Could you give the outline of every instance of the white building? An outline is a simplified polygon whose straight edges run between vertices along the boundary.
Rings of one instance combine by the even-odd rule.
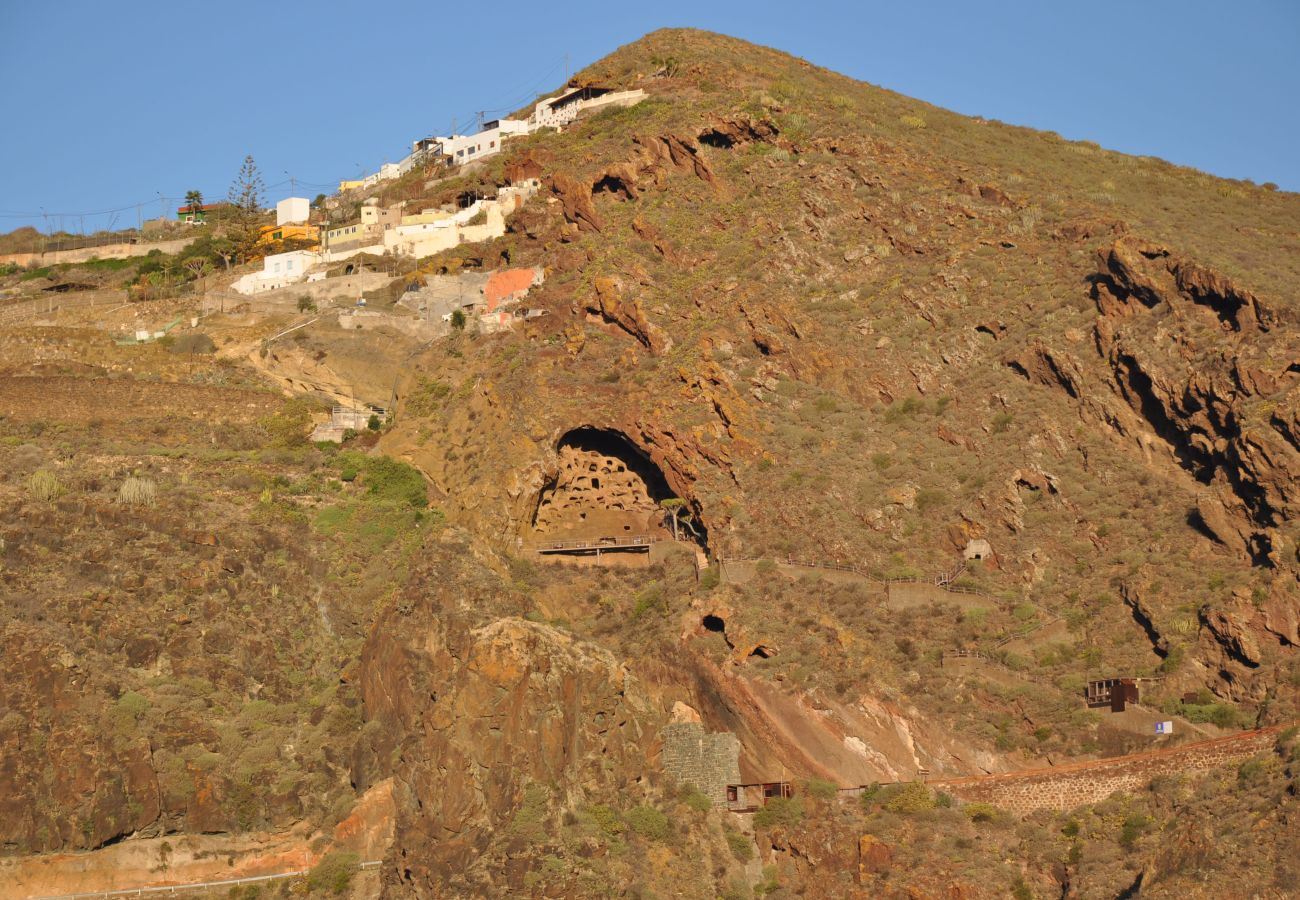
[[[276,225],[281,226],[308,222],[310,214],[310,202],[307,198],[289,197],[278,202],[276,208]]]
[[[244,275],[231,286],[240,294],[249,295],[279,288],[302,281],[306,278],[309,270],[321,261],[321,254],[311,251],[298,250],[290,252],[265,256],[263,271]]]
[[[635,105],[645,98],[645,92],[641,89],[617,92],[604,88],[589,86],[566,91],[538,102],[527,122],[531,130],[546,127],[560,128],[573,122],[581,112],[615,106],[624,107]]]
[[[497,153],[501,150],[502,143],[507,137],[529,134],[529,124],[525,121],[502,119],[486,123],[483,129],[472,135],[434,138],[442,153],[454,164],[461,164]]]
[[[464,243],[483,241],[504,235],[506,216],[515,211],[540,188],[540,183],[534,178],[520,184],[499,188],[495,199],[481,199],[464,209],[451,213],[435,210],[427,210],[415,215],[403,217],[403,223],[383,232],[384,247],[392,254],[423,258]]]

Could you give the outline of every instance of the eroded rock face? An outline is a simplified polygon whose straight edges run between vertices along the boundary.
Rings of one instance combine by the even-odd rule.
[[[636,536],[662,532],[663,513],[653,497],[646,476],[639,472],[633,461],[592,448],[567,444],[559,449],[558,472],[553,486],[543,493],[534,522],[534,530],[549,537],[590,538]]]
[[[1295,409],[1295,374],[1292,362],[1300,348],[1288,345],[1280,317],[1254,295],[1226,278],[1161,246],[1122,237],[1101,254],[1102,269],[1093,288],[1102,315],[1097,324],[1097,345],[1112,367],[1120,393],[1170,447],[1182,465],[1209,488],[1196,513],[1207,530],[1224,545],[1249,555],[1255,563],[1273,566],[1295,563],[1295,550],[1276,529],[1300,510],[1300,449],[1291,438],[1289,410]]]
[[[599,803],[636,783],[647,769],[646,740],[656,731],[648,703],[623,665],[609,652],[545,625],[508,617],[473,627],[470,617],[432,601],[419,601],[413,609],[396,608],[377,626],[362,657],[363,689],[373,741],[358,758],[358,779],[367,782],[387,759],[396,759],[397,838],[384,867],[385,892],[388,897],[476,896],[523,890],[526,867],[508,864],[503,854],[523,834],[527,803],[549,808],[589,795]]]

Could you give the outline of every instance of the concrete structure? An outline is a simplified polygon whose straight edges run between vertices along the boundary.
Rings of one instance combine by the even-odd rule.
[[[401,223],[403,219],[402,213],[405,203],[398,203],[388,207],[380,207],[377,198],[371,198],[363,203],[360,211],[361,223],[372,236],[377,236]]]
[[[716,807],[726,807],[728,800],[727,787],[741,782],[739,763],[740,744],[735,735],[729,732],[707,733],[699,722],[679,722],[665,726],[661,733],[663,744],[661,763],[664,772],[680,784],[692,785],[707,797]]]
[[[993,551],[990,543],[984,539],[971,539],[965,547],[963,554],[965,560],[969,561],[990,559],[993,555]]]
[[[310,202],[307,198],[295,197],[289,197],[278,202],[276,208],[276,225],[280,226],[307,222],[310,216]]]
[[[625,107],[637,104],[646,96],[643,89],[616,92],[603,87],[586,86],[568,90],[538,102],[527,121],[530,129],[549,127],[559,128],[574,122],[581,113],[613,107]]]
[[[489,122],[479,131],[471,135],[456,135],[434,138],[440,154],[447,158],[448,162],[458,165],[495,154],[500,152],[503,142],[509,137],[529,134],[530,127],[527,121],[503,119]]]
[[[347,431],[361,432],[367,430],[372,416],[382,423],[387,420],[387,411],[381,408],[367,405],[354,407],[334,406],[330,419],[317,425],[309,437],[312,442],[328,442],[341,443]]]
[[[155,250],[165,254],[176,254],[194,240],[193,235],[181,239],[148,243],[124,241],[74,249],[49,249],[43,252],[15,253],[0,255],[0,264],[11,264],[21,266],[42,266],[66,263],[77,263],[95,259],[121,259],[146,255]]]
[[[302,281],[306,278],[309,269],[321,262],[321,254],[303,249],[286,253],[269,255],[263,259],[263,271],[245,275],[231,285],[235,291],[245,296],[279,288]]]

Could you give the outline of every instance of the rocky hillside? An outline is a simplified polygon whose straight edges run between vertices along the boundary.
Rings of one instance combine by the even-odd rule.
[[[918,783],[1110,756],[1300,718],[1300,537],[1295,514],[1300,463],[1300,198],[1041,133],[953,114],[736,40],[692,31],[657,31],[574,76],[571,85],[645,90],[646,100],[518,140],[478,167],[439,178],[417,171],[381,191],[422,208],[531,177],[544,185],[497,239],[422,261],[424,274],[540,266],[528,305],[544,312],[499,335],[466,330],[427,344],[315,325],[269,349],[234,316],[210,320],[221,355],[181,364],[161,350],[111,347],[90,335],[7,334],[0,397],[0,586],[3,849],[10,854],[92,847],[138,835],[335,825],[364,791],[393,778],[397,830],[380,875],[385,896],[781,896],[816,889],[832,896],[1130,896],[1135,888],[1196,893],[1191,881],[1279,897],[1294,888],[1295,735],[1238,769],[1157,784],[1144,794],[1022,819]],[[307,405],[271,390],[314,380],[396,391],[395,419],[380,436],[335,452],[305,445]],[[666,766],[692,731],[733,737],[735,771],[744,782],[793,782],[798,792],[749,816],[722,811],[717,772],[677,779]],[[611,559],[542,554],[554,520],[608,524],[665,504],[681,537]],[[1084,703],[1087,681],[1140,678],[1141,704],[1117,714]],[[154,484],[154,502],[137,505],[128,478]]]
[[[501,558],[540,614],[563,630],[607,647],[662,699],[695,707],[710,727],[739,733],[754,778],[783,771],[851,783],[856,774],[788,709],[753,703],[749,679],[844,723],[877,703],[894,710],[914,736],[909,753],[878,761],[877,778],[916,768],[973,772],[1150,746],[1080,702],[1086,678],[1151,676],[1145,701],[1163,712],[1230,728],[1294,718],[1297,700],[1297,549],[1294,516],[1296,342],[1294,280],[1300,261],[1300,199],[994,122],[963,118],[741,42],[696,32],[657,32],[578,74],[572,83],[646,89],[648,101],[526,140],[485,169],[439,188],[540,176],[551,198],[514,216],[508,236],[476,253],[448,252],[435,266],[544,265],[548,279],[531,298],[549,314],[510,336],[456,337],[417,356],[401,389],[399,424],[380,445],[422,468],[447,512]],[[795,579],[816,569],[780,568],[790,578],[729,579],[727,564],[692,581],[667,570],[627,586],[610,574],[540,572],[520,560],[566,436],[585,426],[623,434],[688,504],[710,558],[850,564],[866,577],[829,584]],[[929,578],[957,567],[970,540],[988,540],[993,556],[967,567],[956,584],[990,597],[978,604],[892,608],[871,578]],[[964,649],[995,656],[1005,675],[956,680],[939,665],[943,652]],[[547,776],[559,817],[588,775]],[[968,746],[942,748],[925,730],[937,727]],[[420,743],[441,769],[452,750]],[[430,856],[399,837],[399,858]],[[399,865],[393,885],[423,883]],[[609,715],[594,693],[590,716]],[[582,745],[602,755],[603,734]]]

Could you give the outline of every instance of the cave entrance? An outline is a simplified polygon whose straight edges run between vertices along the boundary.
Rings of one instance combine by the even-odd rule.
[[[636,191],[622,178],[613,174],[606,174],[592,185],[593,196],[603,193],[610,193],[620,200],[631,200],[636,198]]]
[[[533,540],[541,554],[588,557],[607,562],[648,563],[653,545],[674,539],[674,517],[678,538],[705,545],[703,528],[694,520],[688,504],[676,497],[661,469],[635,444],[617,429],[583,426],[567,432],[557,444],[558,464],[555,474],[541,490],[531,524]]]

